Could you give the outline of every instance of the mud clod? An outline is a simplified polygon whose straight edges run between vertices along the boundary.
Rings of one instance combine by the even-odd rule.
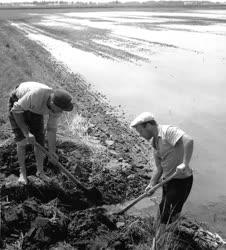
[[[22,247],[25,249],[30,249],[28,250],[37,249],[46,249],[49,245],[57,242],[64,239],[67,234],[67,227],[64,221],[54,220],[42,217],[37,217],[31,225],[30,229],[23,239],[23,243]]]

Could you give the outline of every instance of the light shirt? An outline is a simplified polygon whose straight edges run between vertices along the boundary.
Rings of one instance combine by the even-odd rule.
[[[184,153],[184,149],[182,145],[181,146],[177,146],[176,144],[179,140],[185,133],[185,132],[177,127],[169,125],[158,125],[158,138],[156,144],[156,148],[154,147],[155,152],[154,152],[159,159],[160,161],[161,166],[163,170],[163,178],[167,178],[168,177],[176,171],[177,166],[181,164],[183,161]],[[191,168],[187,168],[184,175],[180,177],[179,176],[176,178],[186,178],[192,175],[192,171]]]
[[[54,129],[58,128],[57,127],[57,120],[58,118],[61,114],[60,113],[56,114],[51,111],[47,106],[47,102],[49,98],[49,97],[53,92],[52,88],[48,87],[48,86],[41,83],[35,82],[22,82],[15,91],[15,93],[18,99],[18,101],[14,103],[14,104],[11,110],[12,111],[16,113],[20,113],[26,111],[30,111],[34,113],[46,116],[47,115],[49,116],[47,124],[47,128]]]

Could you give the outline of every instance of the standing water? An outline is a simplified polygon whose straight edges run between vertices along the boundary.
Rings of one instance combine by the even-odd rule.
[[[115,11],[103,12],[80,12],[41,14],[30,13],[30,23],[16,22],[12,24],[25,31],[28,37],[38,42],[75,73],[80,73],[97,89],[107,95],[113,105],[122,105],[130,117],[144,111],[151,111],[162,124],[175,124],[183,129],[194,138],[195,146],[191,165],[194,170],[194,186],[185,210],[215,225],[217,229],[226,235],[225,223],[226,217],[224,213],[226,202],[225,194],[226,184],[224,180],[226,173],[226,166],[224,155],[226,144],[224,137],[226,133],[226,101],[225,97],[226,91],[225,81],[226,77],[226,11],[214,10],[197,10],[182,12]]]

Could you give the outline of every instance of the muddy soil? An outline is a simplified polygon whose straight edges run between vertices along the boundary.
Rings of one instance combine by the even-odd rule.
[[[150,178],[152,169],[152,161],[149,162],[149,148],[138,136],[128,129],[128,125],[121,112],[109,105],[102,94],[93,92],[80,75],[71,74],[67,69],[55,62],[45,50],[33,42],[28,40],[21,33],[6,22],[0,22],[0,50],[2,61],[0,65],[0,85],[2,96],[0,103],[0,167],[1,219],[1,231],[0,248],[5,249],[134,249],[138,248],[149,249],[154,235],[153,218],[142,218],[134,216],[123,215],[119,216],[109,215],[107,210],[101,205],[111,205],[135,198],[142,193]],[[46,83],[53,87],[64,87],[72,94],[76,102],[76,109],[74,114],[79,113],[89,124],[86,135],[87,141],[80,137],[73,137],[65,122],[65,116],[61,120],[58,133],[57,148],[60,163],[87,187],[96,187],[103,195],[103,203],[97,206],[88,200],[85,194],[63,175],[60,170],[46,159],[44,167],[50,181],[44,182],[35,176],[36,170],[35,159],[32,146],[27,146],[26,165],[29,182],[27,186],[22,186],[17,183],[19,168],[15,146],[7,117],[7,104],[10,92],[19,82],[31,80]],[[178,237],[172,237],[173,241],[179,243],[177,249],[200,249],[199,244],[191,237],[192,233],[185,232]],[[170,245],[167,249],[173,249]],[[201,249],[213,249],[209,247]]]
[[[154,218],[150,217],[146,218],[142,218],[135,216],[109,214],[108,210],[102,206],[96,206],[88,199],[84,193],[80,190],[64,176],[60,172],[58,169],[46,160],[45,163],[45,170],[50,178],[50,182],[44,182],[35,176],[36,167],[34,163],[34,157],[32,147],[28,145],[27,152],[26,163],[28,167],[28,176],[29,182],[26,186],[18,184],[19,168],[16,155],[15,145],[12,141],[1,145],[1,183],[0,187],[1,195],[1,244],[4,249],[121,249],[133,249],[142,245],[148,249],[155,233],[154,228]],[[128,168],[95,172],[89,160],[90,151],[86,151],[86,166],[83,161],[83,167],[80,171],[75,173],[85,186],[95,186],[103,193],[103,199],[102,204],[113,204],[124,201],[135,195],[140,193],[138,182],[142,185],[146,182],[142,177],[128,180],[132,170]],[[182,222],[182,230],[175,231],[171,241],[173,249],[211,249],[213,248],[200,248],[190,231],[196,231],[200,227],[192,223],[189,225]],[[66,150],[68,153],[66,158],[58,151],[61,163],[71,172],[73,172],[73,166],[69,167],[69,163],[73,163],[73,155],[77,155],[82,152],[84,156],[84,150],[72,143],[65,142],[58,143],[58,150]],[[179,247],[175,248],[175,241]],[[172,248],[169,244],[168,249]]]
[[[93,248],[93,245],[99,244],[103,244],[114,249],[115,244],[122,249],[126,249],[135,243],[146,242],[148,238],[141,235],[127,235],[127,225],[140,219],[121,217],[120,221],[123,227],[117,227],[118,220],[114,215],[110,216],[102,206],[96,207],[89,201],[82,191],[78,189],[63,176],[58,169],[46,160],[45,163],[45,171],[52,180],[46,183],[36,177],[35,174],[36,169],[32,147],[28,146],[27,151],[26,164],[29,177],[29,182],[26,186],[17,184],[17,180],[19,173],[19,168],[16,155],[16,145],[11,141],[9,141],[1,147],[1,185],[2,219],[1,217],[2,238],[5,246],[15,243],[15,241],[19,241],[23,249],[44,249],[59,241],[66,241],[79,249]],[[73,155],[82,155],[87,159],[79,164],[78,158],[75,163],[80,168],[75,173],[81,182],[86,186],[96,186],[101,192],[103,196],[103,204],[112,204],[120,202],[126,199],[126,193],[131,197],[140,193],[140,188],[136,188],[138,182],[142,183],[142,177],[137,177],[132,181],[128,182],[127,177],[136,170],[121,169],[112,171],[108,169],[98,172],[94,170],[91,161],[91,152],[74,143],[65,141],[58,143],[58,153],[62,164],[73,173]],[[65,150],[67,153],[67,158],[62,154]],[[146,228],[146,223],[141,221]],[[148,231],[144,231],[148,236]]]

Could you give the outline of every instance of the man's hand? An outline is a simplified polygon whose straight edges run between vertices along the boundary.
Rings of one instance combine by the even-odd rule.
[[[189,166],[185,165],[185,163],[181,163],[181,164],[177,166],[176,171],[178,174],[184,175],[185,174],[188,167]]]
[[[27,135],[25,135],[27,143],[28,144],[34,144],[36,140],[35,139],[34,135],[33,134],[29,132]]]
[[[145,187],[145,192],[146,192],[150,191],[152,187],[153,187],[151,183],[150,182],[146,188]]]
[[[153,187],[151,183],[145,188],[145,193],[149,196],[150,196],[156,191],[151,191]]]

